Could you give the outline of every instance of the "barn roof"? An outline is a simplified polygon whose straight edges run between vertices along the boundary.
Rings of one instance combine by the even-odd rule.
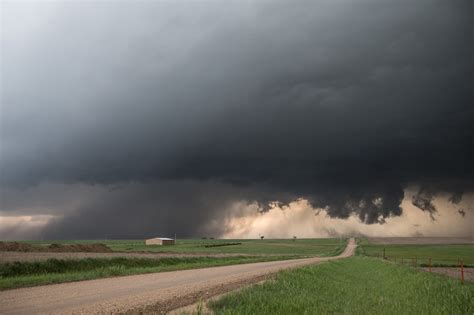
[[[167,240],[175,240],[171,238],[155,237],[157,238],[152,238],[152,239]]]

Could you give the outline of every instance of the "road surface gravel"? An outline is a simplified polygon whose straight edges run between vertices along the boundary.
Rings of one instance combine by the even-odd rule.
[[[137,310],[153,311],[158,313],[167,311],[196,302],[192,299],[202,292],[210,292],[217,294],[225,292],[227,286],[245,285],[253,280],[261,281],[264,277],[284,269],[288,269],[335,259],[345,258],[354,255],[356,244],[354,239],[350,239],[345,250],[341,255],[333,257],[320,257],[246,264],[157,273],[92,280],[27,288],[8,290],[0,292],[0,314],[35,314],[39,313],[56,314],[71,314],[122,313]]]

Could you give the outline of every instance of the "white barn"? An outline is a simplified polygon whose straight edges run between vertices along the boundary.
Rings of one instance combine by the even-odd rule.
[[[175,244],[175,240],[170,238],[164,238],[156,237],[158,238],[154,238],[145,240],[145,244],[148,245],[173,245]]]

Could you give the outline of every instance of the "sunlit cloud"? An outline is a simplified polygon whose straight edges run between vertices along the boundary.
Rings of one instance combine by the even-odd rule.
[[[286,206],[280,206],[276,203],[272,205],[269,211],[261,212],[256,204],[236,203],[229,211],[229,215],[220,222],[215,222],[211,224],[222,224],[226,226],[226,231],[222,236],[226,238],[257,238],[262,235],[268,238],[289,238],[295,236],[302,238],[343,236],[352,235],[404,237],[413,236],[438,236],[473,237],[474,212],[472,208],[466,208],[464,216],[458,212],[459,205],[452,205],[443,197],[436,198],[434,202],[438,209],[433,221],[430,213],[417,209],[411,202],[411,194],[405,190],[405,197],[402,203],[403,212],[401,216],[389,217],[384,224],[365,224],[355,216],[351,216],[347,219],[331,218],[325,209],[313,209],[307,200],[302,199],[292,202]],[[473,194],[464,196],[466,204],[472,204]]]

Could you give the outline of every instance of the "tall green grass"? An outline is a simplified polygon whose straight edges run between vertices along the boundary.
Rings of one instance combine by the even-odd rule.
[[[462,285],[459,281],[442,276],[418,271],[412,268],[397,265],[366,257],[354,257],[350,258],[292,270],[279,273],[274,280],[227,295],[215,302],[210,303],[210,308],[218,314],[474,314],[474,283],[468,283]]]

